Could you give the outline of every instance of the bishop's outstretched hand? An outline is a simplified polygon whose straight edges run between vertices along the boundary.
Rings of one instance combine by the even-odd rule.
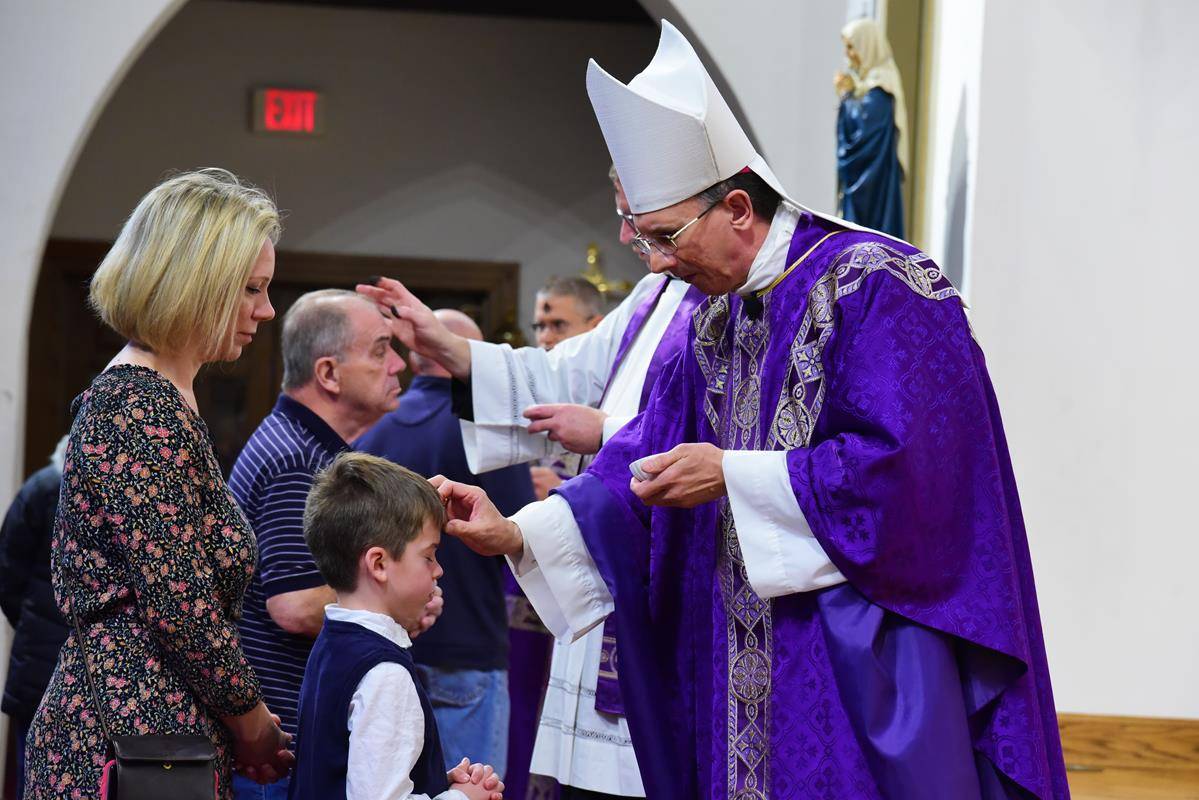
[[[383,316],[388,319],[394,336],[407,348],[439,363],[456,378],[463,380],[469,377],[471,357],[467,339],[452,332],[438,319],[430,308],[398,280],[384,277],[374,277],[373,283],[356,285],[356,291],[375,302]]]
[[[518,557],[523,549],[523,537],[518,526],[501,514],[481,488],[449,480],[439,475],[429,479],[445,506],[447,519],[445,532],[459,538],[475,552],[485,556],[504,555]]]

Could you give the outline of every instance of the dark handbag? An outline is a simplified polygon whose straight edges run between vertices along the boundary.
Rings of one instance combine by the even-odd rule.
[[[86,676],[102,729],[109,748],[109,756],[101,779],[100,796],[102,800],[214,800],[217,795],[216,749],[210,739],[204,736],[175,734],[112,736],[105,720],[104,707],[97,692],[79,621],[72,608],[72,618],[80,650],[83,655]]]

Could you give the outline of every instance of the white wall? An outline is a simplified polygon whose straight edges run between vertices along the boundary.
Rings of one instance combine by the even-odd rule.
[[[913,239],[938,262],[958,287],[968,296],[970,292],[969,247],[972,223],[975,175],[977,160],[980,88],[985,0],[954,0],[932,3],[933,20],[931,41],[926,43],[932,66],[927,99],[930,108],[925,153],[925,186],[922,230],[913,232]]]
[[[1199,579],[1199,531],[1194,504],[1199,466],[1199,432],[1194,416],[1199,388],[1199,361],[1194,352],[1195,299],[1199,296],[1199,270],[1188,233],[1194,230],[1196,180],[1199,176],[1199,107],[1194,77],[1199,75],[1199,54],[1181,32],[1199,30],[1199,5],[1188,0],[1096,3],[1085,0],[1005,0],[987,3],[983,52],[978,178],[972,251],[974,323],[983,344],[1004,413],[1031,541],[1057,702],[1062,711],[1199,718]]]
[[[199,2],[186,5],[151,43],[112,98],[81,155],[53,225],[53,236],[111,239],[139,197],[169,169],[222,165],[269,189],[286,212],[283,248],[318,252],[517,261],[521,263],[522,325],[530,319],[532,294],[550,274],[574,274],[584,269],[587,244],[598,242],[608,272],[634,280],[645,273],[639,262],[617,243],[607,153],[584,90],[585,61],[592,55],[629,76],[648,60],[656,45],[657,30],[648,25],[574,23],[247,3]],[[324,136],[311,140],[263,137],[248,131],[248,90],[267,83],[319,88],[328,99]]]
[[[0,498],[5,508],[22,476],[27,334],[33,291],[50,220],[70,168],[103,102],[138,52],[182,0],[127,0],[119,4],[85,4],[63,0],[40,0],[36,5],[20,0],[0,0],[0,159],[5,180],[0,180],[0,296],[5,300],[0,318]],[[0,664],[7,664],[10,633],[6,623],[0,623]],[[0,771],[5,755],[0,747]]]
[[[815,210],[833,212],[836,204],[836,119],[838,102],[831,80],[844,61],[840,32],[846,21],[846,4],[824,0],[756,0],[750,3],[733,3],[714,0],[641,0],[654,19],[665,16],[685,33],[735,96],[744,123],[766,159],[792,197]]]

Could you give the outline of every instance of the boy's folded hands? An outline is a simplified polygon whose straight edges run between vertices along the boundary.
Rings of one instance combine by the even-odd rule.
[[[503,800],[503,791],[504,785],[491,766],[478,763],[471,763],[468,758],[463,758],[460,764],[448,772],[447,777],[451,788],[459,791],[466,795],[470,800]]]

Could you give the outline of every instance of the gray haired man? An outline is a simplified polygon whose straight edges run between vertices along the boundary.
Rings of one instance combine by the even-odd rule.
[[[284,372],[281,394],[275,406],[250,437],[235,464],[228,484],[255,531],[259,547],[259,561],[245,598],[240,630],[245,654],[261,680],[266,705],[281,718],[281,728],[296,736],[298,694],[309,652],[322,624],[325,605],[336,601],[305,545],[302,520],[306,498],[315,474],[398,403],[400,387],[397,375],[406,367],[402,358],[391,348],[391,328],[371,302],[352,292],[324,289],[303,295],[285,314],[282,333]],[[254,782],[235,779],[235,800],[274,798]],[[440,609],[440,596],[431,605],[423,624],[427,628]],[[277,792],[282,782],[266,788]]]

